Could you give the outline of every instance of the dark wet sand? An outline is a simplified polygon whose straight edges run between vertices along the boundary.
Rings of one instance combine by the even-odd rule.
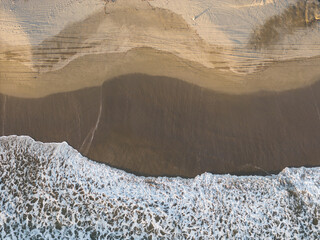
[[[0,123],[2,135],[28,135],[39,141],[48,142],[58,142],[65,141],[88,157],[137,174],[148,175],[176,175],[191,177],[204,172],[247,174],[261,174],[277,172],[288,166],[320,166],[320,83],[301,89],[278,93],[259,93],[240,96],[216,93],[177,79],[136,74],[124,76],[105,82],[102,87],[93,87],[73,92],[61,93],[38,99],[26,99],[0,95],[1,114]]]

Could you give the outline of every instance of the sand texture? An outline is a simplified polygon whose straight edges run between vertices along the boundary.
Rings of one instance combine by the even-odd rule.
[[[34,0],[24,1],[5,1],[0,2],[0,128],[2,135],[28,135],[37,140],[55,142],[65,141],[88,157],[138,174],[194,176],[207,171],[217,173],[258,173],[263,174],[280,171],[286,166],[318,166],[320,157],[319,143],[320,139],[320,31],[320,2],[315,0],[267,1],[201,1],[196,0],[158,1],[126,0],[106,1],[95,0],[75,1],[44,1],[38,4]]]
[[[191,4],[187,9],[182,0],[164,6],[159,3],[163,1],[146,1],[136,0],[128,2],[120,0],[95,8],[91,7],[82,18],[66,9],[64,14],[69,16],[69,23],[62,24],[60,19],[61,11],[56,7],[50,10],[56,14],[46,21],[46,10],[32,13],[32,1],[14,9],[18,16],[11,13],[10,18],[1,25],[0,48],[0,93],[21,97],[40,97],[64,91],[71,91],[92,86],[97,86],[114,77],[126,74],[137,73],[166,76],[180,79],[215,91],[236,94],[264,91],[284,91],[310,85],[319,79],[320,73],[319,67],[320,61],[319,4],[316,0],[306,4],[299,1],[289,4],[267,4],[259,7],[252,5],[256,12],[253,19],[247,17],[245,23],[243,18],[252,11],[245,6],[227,5],[217,1],[221,6],[222,16],[205,20],[215,8],[211,7],[208,11],[197,18],[196,24],[191,22],[187,11],[195,10]],[[247,24],[247,28],[238,36],[234,25],[237,21],[236,16],[241,17],[241,24]],[[32,20],[31,13],[39,15],[39,26],[34,30],[34,24],[27,22]],[[228,7],[234,12],[234,17],[229,19],[222,14]],[[2,5],[4,13],[10,12],[10,3]],[[99,0],[87,0],[88,7]],[[221,32],[217,31],[217,24],[221,24]],[[23,14],[16,9],[26,8]],[[41,30],[46,30],[46,34],[37,34]],[[207,26],[206,34],[202,31],[204,26]],[[225,40],[218,42],[212,41],[220,38]],[[269,11],[259,14],[264,8]],[[224,24],[227,18],[231,25]],[[182,12],[176,10],[179,5]],[[12,41],[16,35],[18,40]]]
[[[320,120],[319,115],[320,97],[320,85],[316,84],[309,87],[282,93],[264,93],[244,95],[223,94],[204,89],[177,79],[144,75],[139,74],[122,76],[107,82],[101,87],[94,87],[72,92],[55,94],[44,98],[30,99],[2,96],[0,106],[2,106],[1,117],[2,135],[28,135],[43,142],[58,142],[65,141],[85,155],[95,160],[139,174],[150,175],[178,175],[191,177],[206,171],[217,173],[258,173],[263,174],[279,171],[287,166],[319,166],[320,151],[318,144],[320,140]]]

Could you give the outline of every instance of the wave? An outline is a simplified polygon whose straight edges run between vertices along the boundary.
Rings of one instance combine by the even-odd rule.
[[[265,176],[242,176],[203,174],[191,179],[160,177],[139,177],[87,159],[66,143],[45,143],[37,142],[26,136],[0,137],[0,239],[122,239],[126,238],[141,239],[214,239],[229,238],[264,239],[268,238],[293,239],[316,239],[320,234],[320,168],[287,168],[277,175]]]

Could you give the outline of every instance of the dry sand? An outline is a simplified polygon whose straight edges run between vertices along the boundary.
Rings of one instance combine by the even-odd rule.
[[[210,44],[200,37],[196,31],[179,15],[166,9],[154,8],[146,1],[136,0],[127,5],[122,1],[110,4],[107,9],[103,9],[91,15],[82,21],[71,23],[55,36],[47,38],[40,44],[28,48],[15,45],[14,49],[6,47],[1,49],[0,53],[0,92],[12,96],[35,98],[61,92],[72,91],[86,87],[99,86],[104,82],[114,77],[126,74],[141,73],[156,76],[164,76],[176,78],[219,92],[234,94],[239,94],[263,91],[284,91],[299,88],[311,84],[320,79],[320,57],[305,58],[283,61],[275,61],[268,59],[259,63],[250,54],[251,48],[245,52],[227,49],[223,46],[217,46]],[[253,73],[247,74],[252,68],[256,69]],[[32,54],[32,59],[24,58]]]

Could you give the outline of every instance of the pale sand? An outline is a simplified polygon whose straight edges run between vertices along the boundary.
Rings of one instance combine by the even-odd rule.
[[[319,101],[320,57],[302,58],[289,61],[272,61],[259,65],[249,53],[212,46],[200,37],[195,30],[186,23],[181,16],[167,10],[150,7],[147,2],[132,1],[130,5],[115,5],[111,8],[106,8],[107,14],[101,11],[80,22],[70,24],[57,35],[46,39],[40,45],[23,47],[0,44],[0,94],[0,127],[3,135],[28,135],[45,142],[66,141],[89,158],[140,174],[194,176],[205,171],[218,173],[243,172],[251,173],[265,171],[269,172],[278,171],[287,166],[318,166],[320,153],[318,145],[320,137],[319,112]],[[249,74],[247,70],[253,67],[256,71]],[[243,69],[242,73],[236,72],[234,68]]]
[[[6,61],[4,60],[0,62],[0,92],[7,95],[30,98],[36,98],[45,96],[56,93],[72,91],[88,87],[99,86],[106,81],[117,76],[133,73],[141,73],[156,76],[164,76],[177,78],[193,84],[219,92],[234,94],[241,94],[252,93],[260,91],[274,91],[279,92],[298,88],[310,85],[320,79],[320,57],[280,62],[273,63],[252,74],[236,74],[231,71],[207,68],[200,64],[182,59],[172,54],[148,48],[139,48],[131,50],[126,53],[104,54],[96,54],[88,55],[77,58],[61,69],[54,71],[39,74],[17,61]]]
[[[236,51],[217,46],[211,45],[199,36],[195,30],[179,15],[169,10],[153,7],[146,1],[135,0],[128,4],[123,1],[117,1],[117,4],[108,4],[107,8],[94,13],[82,21],[69,24],[58,34],[44,40],[41,44],[34,46],[11,46],[0,44],[0,93],[17,97],[36,98],[56,93],[72,91],[88,87],[99,86],[108,80],[118,76],[135,73],[147,74],[153,76],[163,76],[176,78],[218,92],[233,94],[243,94],[264,91],[275,91],[279,92],[303,87],[320,80],[320,57],[306,58],[283,61],[272,61],[260,65],[246,53]],[[243,73],[231,71],[236,68],[243,69]],[[252,67],[257,69],[252,73],[246,73]],[[12,35],[12,31],[7,32]]]
[[[23,47],[18,46],[1,48],[0,53],[0,93],[17,97],[36,98],[56,93],[72,91],[88,87],[99,86],[104,82],[115,77],[127,74],[136,73],[177,78],[190,83],[219,92],[234,94],[243,94],[264,91],[275,91],[279,92],[303,87],[320,80],[320,57],[306,58],[283,61],[275,61],[258,65],[256,61],[242,52],[230,51],[222,47],[211,45],[199,36],[195,30],[179,15],[168,10],[152,7],[145,1],[136,0],[127,5],[123,0],[116,4],[109,4],[105,10],[100,10],[82,21],[69,24],[57,35],[44,40],[40,45]],[[245,74],[252,66],[257,67],[255,72]],[[243,69],[244,73],[237,73],[231,70],[236,68]]]

